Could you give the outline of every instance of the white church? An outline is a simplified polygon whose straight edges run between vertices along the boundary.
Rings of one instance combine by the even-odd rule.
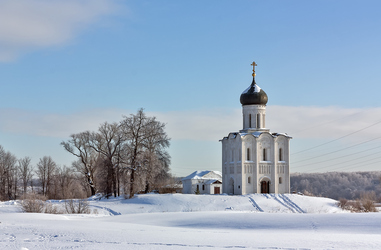
[[[255,83],[255,62],[253,62],[253,79],[251,85],[240,95],[240,101],[242,105],[243,121],[243,128],[238,132],[232,132],[221,140],[222,144],[222,188],[224,193],[241,195],[253,193],[290,193],[290,181],[289,162],[290,158],[289,141],[293,138],[284,133],[271,133],[270,129],[266,128],[266,105],[268,101],[268,95]]]

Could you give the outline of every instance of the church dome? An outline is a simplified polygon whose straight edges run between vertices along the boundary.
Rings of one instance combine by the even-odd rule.
[[[242,105],[266,105],[268,101],[268,97],[266,93],[257,85],[255,81],[254,74],[253,75],[253,80],[250,86],[244,91],[243,92],[240,97],[240,101]]]

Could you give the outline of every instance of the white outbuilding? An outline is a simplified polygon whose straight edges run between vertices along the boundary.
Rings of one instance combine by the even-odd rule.
[[[183,194],[221,194],[222,190],[222,173],[219,171],[211,171],[205,170],[203,171],[196,171],[186,177],[182,179],[183,189]]]
[[[266,128],[265,117],[266,119],[266,105],[268,101],[268,95],[255,83],[255,62],[253,62],[253,79],[251,85],[240,95],[240,101],[242,105],[243,121],[243,128],[238,132],[232,132],[222,139],[222,156],[223,192],[229,194],[237,194],[241,195],[253,193],[290,193],[290,155],[289,142],[292,138],[285,133],[271,133],[270,129]]]

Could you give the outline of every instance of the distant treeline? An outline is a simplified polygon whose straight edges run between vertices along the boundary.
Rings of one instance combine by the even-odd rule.
[[[381,171],[373,171],[371,172],[338,172],[316,173],[295,173],[290,175],[290,187],[292,192],[299,192],[316,196],[326,197],[338,200],[341,198],[352,200],[360,199],[364,194],[373,193],[380,202],[381,198]]]

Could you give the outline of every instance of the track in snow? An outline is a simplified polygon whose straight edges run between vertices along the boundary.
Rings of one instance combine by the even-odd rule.
[[[263,209],[262,210],[252,197],[249,197],[249,199],[252,205],[257,211],[264,212]]]
[[[109,208],[95,205],[91,205],[89,206],[97,208],[108,211],[110,214],[111,215],[115,216],[116,215],[121,215],[121,213],[115,211]]]
[[[278,198],[279,196],[275,194],[270,194],[271,197],[280,204],[287,208],[288,209],[293,213],[300,212],[298,211],[297,211],[291,206],[286,202],[283,202]]]
[[[306,212],[297,205],[297,204],[292,201],[291,200],[290,198],[283,194],[279,194],[279,197],[287,204],[293,208],[299,213],[304,213]]]

